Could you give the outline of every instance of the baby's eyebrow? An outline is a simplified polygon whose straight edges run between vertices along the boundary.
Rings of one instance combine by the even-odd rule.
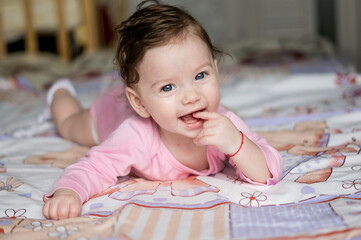
[[[201,69],[205,67],[212,67],[212,64],[211,63],[207,61],[207,62],[204,63],[198,66],[196,69]]]
[[[155,86],[161,84],[162,83],[166,84],[164,83],[169,83],[171,80],[171,78],[168,78],[164,79],[158,80],[151,84],[151,88],[154,88]]]

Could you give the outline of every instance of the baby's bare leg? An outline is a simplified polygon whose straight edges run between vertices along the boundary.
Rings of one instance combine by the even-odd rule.
[[[73,96],[65,89],[58,89],[54,94],[52,103],[51,104],[51,110],[52,116],[56,126],[57,130],[62,137],[68,140],[73,141],[81,145],[88,146],[92,146],[96,145],[92,135],[91,124],[91,117],[89,109],[83,109],[77,99]]]

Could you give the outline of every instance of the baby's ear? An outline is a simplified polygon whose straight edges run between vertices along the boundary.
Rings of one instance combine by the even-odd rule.
[[[216,58],[214,58],[213,62],[214,60],[214,66],[215,64],[217,75],[218,73],[218,62]]]
[[[142,103],[142,102],[137,92],[133,89],[129,87],[126,87],[126,95],[132,107],[138,114],[139,115],[144,118],[149,118],[150,116],[150,115]]]

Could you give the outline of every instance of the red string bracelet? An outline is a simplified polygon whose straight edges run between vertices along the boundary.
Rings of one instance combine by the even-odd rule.
[[[232,155],[228,154],[226,155],[230,158],[236,155],[241,149],[243,145],[244,140],[244,136],[242,131],[240,131],[241,135],[242,135],[242,139],[239,149],[233,154]]]

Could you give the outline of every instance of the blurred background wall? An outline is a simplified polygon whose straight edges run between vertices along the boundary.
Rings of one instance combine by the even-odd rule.
[[[281,46],[287,44],[307,45],[313,43],[312,52],[324,51],[350,61],[361,71],[361,0],[195,0],[165,0],[164,2],[183,7],[199,20],[208,32],[214,43],[232,54],[238,54],[239,49],[243,49],[248,46]],[[116,36],[113,31],[114,27],[133,12],[140,0],[64,0],[66,19],[72,45],[72,56],[75,57],[82,52],[82,45],[87,36],[81,23],[81,1],[90,1],[95,4],[94,27],[97,33],[96,42],[100,48],[113,48],[116,41]],[[2,33],[7,42],[9,51],[17,51],[21,46],[22,37],[26,27],[19,22],[23,16],[17,3],[26,0],[0,0],[2,19],[5,26]],[[53,2],[58,0],[30,0],[41,3],[34,8],[35,22],[40,33],[39,38],[40,47],[50,51],[54,48],[54,28],[56,28],[56,20],[52,19],[54,7]]]
[[[210,34],[215,43],[225,47],[234,47],[246,41],[272,41],[277,40],[281,41],[288,38],[296,39],[300,39],[312,37],[321,37],[327,40],[334,46],[335,54],[354,63],[358,71],[361,71],[361,0],[199,0],[195,1],[189,0],[167,0],[166,2],[177,5],[183,6],[199,20]],[[136,4],[141,1],[129,1],[131,4],[130,8],[134,11]]]

